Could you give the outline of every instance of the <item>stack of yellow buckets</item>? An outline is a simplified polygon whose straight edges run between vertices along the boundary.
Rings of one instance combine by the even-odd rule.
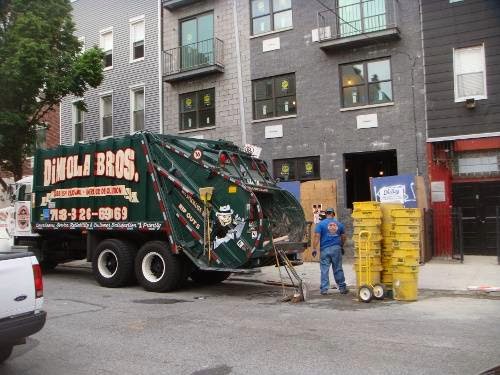
[[[391,233],[392,247],[392,278],[393,296],[395,300],[413,301],[417,299],[418,291],[418,272],[420,257],[420,243],[421,213],[419,209],[401,208],[390,209],[390,214],[393,220]]]
[[[382,214],[379,202],[353,202],[354,208],[352,215],[354,227],[353,237],[355,248],[355,256],[354,269],[356,273],[356,279],[358,289],[361,284],[375,284],[380,283],[382,267],[381,258],[381,246],[382,234],[381,230],[382,220]],[[363,234],[361,240],[359,234],[362,232],[369,232]]]
[[[382,233],[383,237],[382,244],[382,268],[381,281],[386,286],[386,290],[392,295],[393,274],[392,262],[393,252],[393,240],[395,239],[394,222],[391,212],[394,209],[398,209],[403,208],[403,205],[398,203],[381,203],[382,217]]]

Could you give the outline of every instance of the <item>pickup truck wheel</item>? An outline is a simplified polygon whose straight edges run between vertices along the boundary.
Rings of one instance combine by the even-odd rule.
[[[132,281],[134,274],[133,269],[134,263],[134,248],[132,244],[121,240],[113,239],[108,239],[103,241],[97,246],[93,255],[92,267],[95,278],[101,286],[113,288],[120,287],[128,284]]]
[[[8,359],[12,352],[13,348],[12,344],[8,346],[4,346],[0,347],[0,364],[4,362],[7,358]]]
[[[146,291],[161,292],[165,292],[174,290],[180,287],[187,276],[185,272],[185,265],[183,260],[180,255],[173,254],[170,249],[168,243],[160,241],[150,241],[141,247],[135,259],[135,271],[137,279]]]
[[[192,272],[190,276],[193,281],[200,284],[207,285],[211,285],[215,284],[220,283],[227,279],[231,274],[230,272],[208,271],[198,269]]]

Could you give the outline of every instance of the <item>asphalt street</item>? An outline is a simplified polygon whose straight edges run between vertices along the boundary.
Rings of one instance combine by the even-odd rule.
[[[97,285],[89,269],[60,267],[45,277],[45,309],[48,313],[48,320],[43,330],[29,339],[27,345],[15,347],[12,358],[0,367],[0,375],[159,374],[214,375],[245,374],[475,374],[500,364],[500,296],[464,295],[442,292],[425,292],[418,302],[375,301],[369,304],[357,303],[353,293],[344,296],[333,290],[327,297],[314,292],[307,303],[295,304],[279,302],[281,291],[279,287],[250,282],[239,277],[216,286],[202,287],[191,284],[181,291],[167,294],[148,293],[136,286],[119,289],[105,289]]]

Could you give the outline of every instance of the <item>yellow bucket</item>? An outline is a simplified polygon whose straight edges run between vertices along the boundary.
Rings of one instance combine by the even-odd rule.
[[[393,296],[395,300],[408,301],[416,301],[418,294],[418,272],[394,272],[392,276],[393,276]]]
[[[419,225],[394,225],[392,231],[395,235],[402,234],[420,234],[421,230],[421,226]]]
[[[354,255],[355,253],[355,257],[359,258],[360,257],[364,257],[368,256],[372,258],[376,257],[379,258],[381,257],[381,250],[379,249],[372,249],[368,251],[361,249],[361,252],[359,249],[355,248]]]
[[[418,273],[419,269],[419,266],[408,266],[396,265],[392,265],[391,269],[393,273]]]
[[[404,208],[403,205],[404,204],[396,203],[384,203],[381,205],[381,209],[383,216],[384,219],[391,220],[391,214],[392,210],[396,209],[400,209]]]
[[[353,206],[354,210],[379,210],[381,206],[382,205],[378,202],[374,201],[365,201],[363,202],[353,202]]]
[[[421,210],[417,208],[401,208],[399,209],[395,209],[391,210],[391,216],[395,218],[420,218],[421,216]]]
[[[369,241],[371,242],[367,244],[365,241],[358,242],[356,241],[356,237],[354,237],[354,247],[357,249],[366,250],[368,247],[368,250],[372,250],[376,249],[381,250],[382,248],[382,246],[381,241]]]
[[[380,210],[355,210],[351,215],[353,219],[380,219],[382,218],[382,214]]]
[[[419,265],[420,257],[418,256],[393,256],[392,259],[392,264],[395,266],[417,266]]]
[[[409,241],[403,240],[403,241],[395,239],[392,242],[392,246],[394,250],[399,250],[397,249],[404,250],[417,250],[417,252],[420,248],[420,241]]]
[[[397,234],[394,239],[395,239],[399,241],[420,241],[420,233],[406,233],[404,234],[400,233],[402,234]]]
[[[397,226],[402,225],[406,226],[410,225],[411,226],[418,225],[420,226],[421,219],[417,217],[395,217],[393,223]]]
[[[353,225],[356,226],[360,225],[361,226],[371,226],[380,225],[383,223],[382,222],[381,218],[357,218],[353,217]]]
[[[380,232],[375,232],[377,233],[371,233],[370,238],[370,243],[379,242],[380,242],[383,238]],[[363,234],[360,239],[359,235],[354,235],[353,237],[353,241],[357,243],[358,242],[362,242],[360,243],[365,244],[367,241],[368,243],[368,235],[365,235]]]

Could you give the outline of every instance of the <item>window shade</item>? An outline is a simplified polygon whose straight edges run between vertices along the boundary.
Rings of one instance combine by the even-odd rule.
[[[140,21],[140,22],[133,23],[131,26],[131,34],[132,42],[136,42],[143,41],[144,39],[145,32],[144,21]]]

